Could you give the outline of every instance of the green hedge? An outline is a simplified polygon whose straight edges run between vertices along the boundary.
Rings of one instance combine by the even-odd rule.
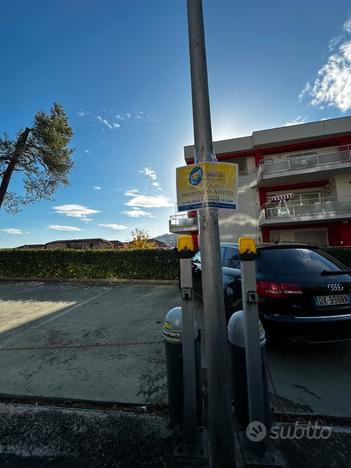
[[[350,248],[329,247],[324,249],[325,251],[336,258],[343,263],[348,267],[351,268],[351,248]]]
[[[0,251],[0,277],[25,278],[49,278],[72,279],[108,279],[112,278],[127,279],[154,279],[166,280],[178,278],[178,259],[173,250],[74,250],[70,249],[54,250],[14,250],[6,249]]]
[[[177,279],[179,274],[179,264],[177,256],[173,250],[74,250],[70,249],[54,250],[18,250],[6,249],[0,251],[0,277],[23,278],[47,278],[70,279],[109,279],[113,278],[126,279],[157,279],[162,280]],[[347,266],[351,268],[351,248],[346,248],[331,247],[323,249],[338,259]]]

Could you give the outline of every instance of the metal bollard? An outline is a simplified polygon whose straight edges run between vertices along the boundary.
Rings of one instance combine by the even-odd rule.
[[[168,402],[170,421],[172,425],[180,425],[183,420],[183,375],[182,352],[181,336],[182,326],[182,307],[175,307],[168,311],[164,319],[163,326],[163,337],[165,341],[167,370],[168,394]]]
[[[182,307],[175,307],[168,311],[164,319],[163,326],[163,337],[165,341],[167,368],[168,398],[169,414],[171,425],[179,425],[183,423],[184,396],[183,379],[183,364],[182,341]],[[196,395],[198,404],[197,406],[198,410],[197,419],[199,420],[201,416],[201,392],[200,381],[201,363],[200,340],[200,335],[197,331],[197,325],[194,321],[194,328],[196,329],[195,338],[196,374]]]
[[[245,348],[245,336],[243,310],[234,313],[231,317],[228,323],[228,339],[230,346],[232,381],[233,401],[235,416],[241,428],[245,430],[250,421],[249,414],[247,375]],[[270,411],[269,400],[268,383],[266,369],[266,342],[265,331],[260,321],[259,324],[260,342],[262,361],[262,371],[264,391],[264,404],[265,421],[261,421],[267,428],[270,427]]]

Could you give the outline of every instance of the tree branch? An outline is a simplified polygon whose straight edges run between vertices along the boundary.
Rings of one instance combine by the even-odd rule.
[[[31,129],[27,127],[19,136],[17,140],[14,152],[3,175],[2,180],[0,187],[0,209],[2,205],[8,188],[11,177],[15,169],[21,155],[25,147]]]

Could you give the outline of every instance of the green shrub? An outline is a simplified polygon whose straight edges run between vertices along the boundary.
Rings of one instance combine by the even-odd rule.
[[[331,247],[329,247],[324,249],[325,251],[336,258],[348,267],[351,268],[351,248]]]
[[[15,278],[47,278],[70,279],[108,279],[112,278],[127,279],[157,279],[162,280],[178,278],[178,259],[173,250],[75,250],[71,249],[51,250],[19,250],[5,249],[0,251],[0,276]]]
[[[5,249],[0,251],[0,277],[23,278],[46,278],[69,279],[144,279],[167,280],[177,279],[179,275],[179,262],[176,254],[171,250],[79,250],[69,249],[47,250],[25,250]],[[351,269],[351,248],[328,247],[323,250],[335,257]]]

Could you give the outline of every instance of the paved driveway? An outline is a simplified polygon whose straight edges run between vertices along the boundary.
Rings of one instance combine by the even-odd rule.
[[[0,286],[0,394],[72,398],[133,403],[166,403],[165,355],[162,340],[162,321],[166,311],[179,303],[179,293],[177,287],[172,285],[138,284],[121,284],[110,286],[82,285],[66,283],[16,283],[2,282]]]
[[[110,286],[82,285],[67,283],[18,283],[0,282],[0,394],[72,398],[143,404],[166,403],[167,399],[164,346],[162,342],[161,325],[165,312],[180,302],[178,288],[172,285],[122,284]],[[295,413],[313,413],[317,415],[351,417],[349,394],[351,386],[351,343],[281,347],[268,351],[269,377],[273,408],[278,412]],[[202,307],[197,304],[199,325],[203,327]],[[206,355],[203,362],[206,367]]]
[[[270,383],[272,395],[272,401],[274,409],[279,412],[298,413],[309,413],[326,416],[351,418],[350,392],[351,386],[351,342],[347,343],[308,345],[281,347],[268,351],[267,355],[270,372]]]

